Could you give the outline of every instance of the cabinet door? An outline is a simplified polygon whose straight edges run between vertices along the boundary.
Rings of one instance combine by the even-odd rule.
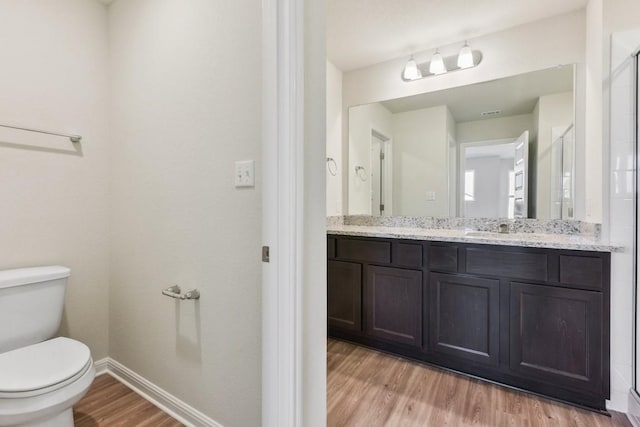
[[[602,307],[602,294],[597,292],[518,283],[511,283],[510,308],[510,369],[516,373],[534,379],[579,390],[600,391],[602,384],[602,326],[603,322]]]
[[[356,263],[328,260],[328,298],[327,305],[329,326],[351,331],[362,331],[362,266]]]
[[[421,346],[421,335],[422,279],[422,271],[417,271],[375,266],[369,266],[366,285],[366,333],[370,336],[417,347]]]
[[[429,287],[430,291],[429,306],[430,317],[429,336],[430,351],[437,355],[452,356],[469,361],[497,367],[499,360],[499,281],[495,280],[444,274],[431,273]]]

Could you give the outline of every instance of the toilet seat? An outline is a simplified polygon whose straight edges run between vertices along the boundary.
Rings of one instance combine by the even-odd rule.
[[[54,391],[74,382],[84,375],[93,365],[89,348],[82,343],[68,338],[61,337],[39,343],[0,354],[0,399],[4,398],[9,399],[36,396]]]

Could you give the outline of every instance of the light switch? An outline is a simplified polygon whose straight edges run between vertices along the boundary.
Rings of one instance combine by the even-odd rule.
[[[427,191],[426,194],[426,200],[429,201],[435,201],[436,199],[436,195],[435,191]]]
[[[247,160],[245,161],[235,161],[235,188],[250,187],[255,187],[255,160]]]

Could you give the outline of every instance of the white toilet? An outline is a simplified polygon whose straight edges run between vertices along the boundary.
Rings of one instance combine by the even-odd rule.
[[[61,322],[66,284],[71,269],[59,266],[52,266],[0,271],[0,426],[33,427],[73,427],[72,407],[86,394],[95,376],[95,370],[89,348],[82,343],[68,338],[52,338],[57,331]]]

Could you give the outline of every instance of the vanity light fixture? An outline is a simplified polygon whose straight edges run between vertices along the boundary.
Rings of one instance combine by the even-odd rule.
[[[472,50],[466,41],[457,55],[452,55],[443,57],[438,48],[429,62],[417,63],[412,55],[401,72],[401,79],[406,82],[416,81],[425,78],[475,67],[482,62],[483,56],[481,52],[477,50]]]
[[[417,65],[417,64],[412,55],[406,65],[403,71],[403,78],[409,81],[419,79],[423,77],[421,72]]]
[[[443,58],[438,49],[436,51],[432,57],[430,62],[429,69],[430,73],[437,75],[446,73],[447,71]]]
[[[464,45],[461,49],[458,55],[457,64],[459,68],[463,69],[470,68],[474,66],[474,60],[473,53],[466,40]]]

